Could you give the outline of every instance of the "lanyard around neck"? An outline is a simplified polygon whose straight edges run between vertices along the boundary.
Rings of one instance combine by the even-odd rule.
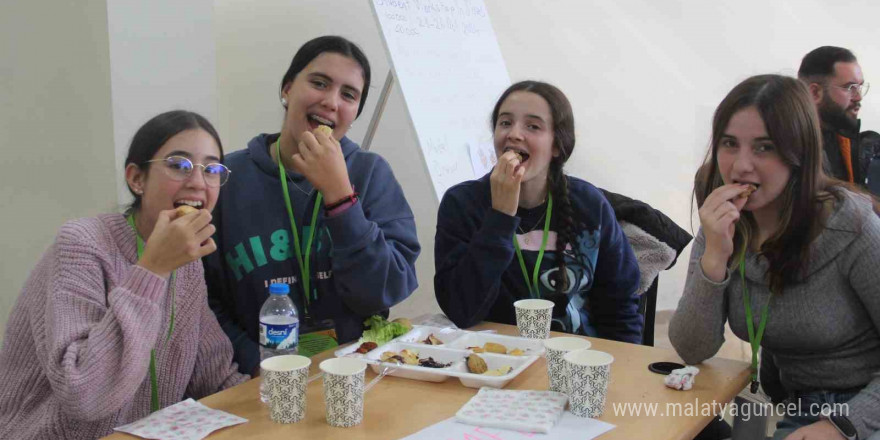
[[[300,243],[299,234],[296,220],[293,211],[287,184],[287,174],[281,157],[280,142],[280,135],[275,144],[276,148],[281,184],[286,206],[291,224],[291,228],[294,239],[294,251],[299,265],[303,288],[304,302],[304,309],[307,314],[310,301],[310,256],[312,245],[316,230],[317,219],[319,210],[323,197],[321,192],[318,193],[313,210],[310,229],[308,239],[305,248],[305,256]],[[313,299],[317,299],[316,294]]]
[[[758,326],[757,335],[755,331],[750,299],[745,277],[745,250],[744,248],[739,263],[739,270],[741,277],[743,292],[743,302],[745,311],[748,334],[752,352],[751,367],[751,393],[757,392],[758,386],[758,352],[764,333],[767,321],[770,297],[762,309],[761,316],[761,320]],[[770,295],[772,298],[772,291]]]
[[[539,298],[540,294],[538,286],[538,276],[540,267],[548,240],[552,211],[553,202],[552,195],[548,194],[548,201],[545,218],[542,241],[536,261],[531,281],[530,282],[528,272],[515,232],[513,238],[513,242],[523,276],[531,297],[535,298]]]
[[[150,354],[150,363],[149,368],[151,388],[151,412],[155,412],[159,409],[158,386],[158,377],[156,369],[156,352],[154,347]],[[165,341],[167,344],[173,332],[175,319],[175,291],[174,287],[176,276],[176,270],[171,272],[169,283],[169,289],[171,300],[171,309],[169,322],[169,326]],[[135,233],[136,237],[137,255],[138,261],[142,256],[144,251],[145,243],[136,228],[133,214],[129,214],[126,218],[129,225]]]

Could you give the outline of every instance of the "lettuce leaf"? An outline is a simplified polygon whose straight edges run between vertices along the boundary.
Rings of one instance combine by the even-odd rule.
[[[409,328],[397,322],[390,322],[378,315],[373,315],[364,322],[365,327],[370,327],[363,332],[360,342],[374,342],[378,345],[383,345],[391,340],[408,332]]]

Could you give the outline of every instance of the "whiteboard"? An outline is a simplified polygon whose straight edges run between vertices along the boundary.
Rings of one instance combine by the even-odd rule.
[[[392,68],[400,85],[411,123],[416,133],[418,145],[438,199],[453,185],[482,176],[491,169],[495,161],[490,120],[491,112],[496,100],[511,83],[484,2],[480,0],[371,0],[372,9],[379,26]]]

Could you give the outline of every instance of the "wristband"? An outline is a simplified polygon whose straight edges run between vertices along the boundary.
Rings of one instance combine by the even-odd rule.
[[[354,203],[358,200],[359,196],[359,192],[354,192],[339,200],[334,202],[330,204],[325,204],[324,209],[326,211],[330,211],[343,205],[347,203]]]

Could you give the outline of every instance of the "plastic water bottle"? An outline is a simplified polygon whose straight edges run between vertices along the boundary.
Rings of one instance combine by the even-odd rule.
[[[261,308],[259,316],[260,326],[259,342],[260,346],[260,357],[261,361],[274,356],[292,354],[298,354],[298,343],[299,321],[296,307],[288,295],[290,290],[288,284],[274,283],[269,286],[269,296]],[[261,381],[260,392],[262,402],[268,402],[268,395],[265,386],[265,381]]]

